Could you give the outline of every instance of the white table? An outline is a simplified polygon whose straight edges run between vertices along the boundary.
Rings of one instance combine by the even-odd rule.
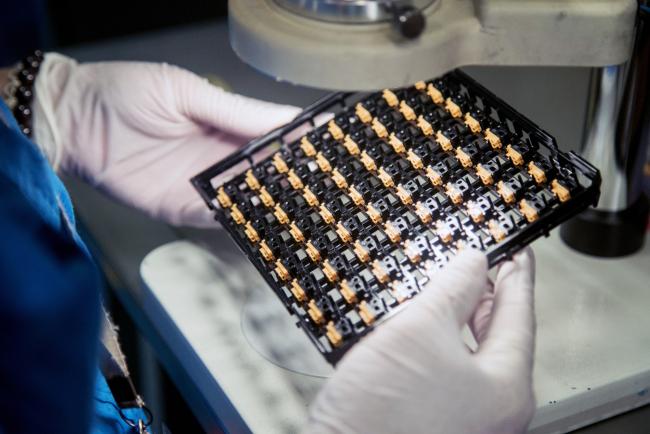
[[[330,371],[254,269],[236,249],[223,231],[207,244],[210,251],[188,241],[172,242],[151,252],[142,262],[141,273],[144,284],[144,311],[157,329],[164,330],[163,339],[178,358],[180,369],[185,369],[197,393],[209,403],[208,413],[200,416],[200,420],[219,419],[222,427],[231,432],[287,433],[297,431],[306,421],[308,405]],[[597,259],[573,252],[563,244],[555,231],[550,238],[539,240],[534,244],[537,260],[536,306],[538,322],[535,380],[538,409],[529,430],[535,434],[565,432],[618,414],[650,402],[650,269],[650,242],[639,254],[621,259]],[[291,365],[288,370],[276,364]]]

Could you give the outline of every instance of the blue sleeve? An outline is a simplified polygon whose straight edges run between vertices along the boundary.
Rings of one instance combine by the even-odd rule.
[[[12,182],[0,175],[0,324],[0,432],[15,433],[89,433],[93,415],[93,391],[95,376],[99,326],[99,275],[91,261],[66,234],[58,232],[45,222]]]

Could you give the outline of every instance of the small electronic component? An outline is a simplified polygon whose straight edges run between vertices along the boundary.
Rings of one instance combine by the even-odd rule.
[[[276,169],[279,173],[285,173],[288,171],[288,167],[286,162],[283,159],[280,153],[276,153],[273,158],[273,164]]]
[[[311,157],[315,155],[316,151],[314,146],[309,140],[306,136],[301,139],[301,143],[300,146],[306,156]]]
[[[429,136],[433,135],[433,128],[431,124],[421,115],[417,118],[417,125],[425,136]]]
[[[378,224],[382,222],[382,217],[380,212],[371,204],[370,203],[367,207],[367,213],[370,219],[374,224]]]
[[[471,113],[466,113],[464,118],[464,122],[470,129],[474,134],[479,134],[482,130],[481,126],[479,121],[473,117]]]
[[[372,116],[368,110],[364,107],[362,103],[358,103],[355,107],[355,113],[360,120],[364,123],[368,123],[372,121]]]
[[[307,253],[310,258],[314,263],[318,263],[321,259],[321,257],[320,253],[312,243],[311,241],[308,241],[305,246],[305,249]]]
[[[245,221],[245,219],[243,215],[236,204],[235,204],[231,206],[230,210],[230,214],[234,222],[239,225],[243,224]]]
[[[371,123],[373,131],[376,133],[377,137],[382,138],[384,138],[388,136],[388,131],[387,129],[380,120],[375,117],[373,119]]]
[[[291,283],[290,290],[293,295],[297,301],[302,302],[303,302],[307,300],[307,296],[304,290],[295,278]]]
[[[463,112],[462,110],[451,97],[448,97],[445,101],[445,107],[448,112],[455,118],[459,118],[462,116]]]
[[[285,135],[301,127],[302,137],[273,149],[278,137],[271,135],[255,141],[256,148],[271,151],[256,161],[246,149],[196,176],[193,182],[218,219],[250,259],[327,360],[334,364],[363,335],[387,318],[419,292],[428,279],[429,271],[443,266],[457,252],[470,246],[485,251],[492,265],[522,248],[527,243],[596,201],[600,177],[594,167],[575,155],[559,152],[552,137],[461,72],[455,71],[435,80],[418,82],[412,87],[378,92],[370,95],[336,94],[313,106],[306,115],[312,121],[318,114],[335,112],[333,120],[304,134],[305,116],[283,130]],[[243,162],[249,165],[225,182],[218,178]]]
[[[342,130],[333,119],[328,124],[328,130],[334,139],[339,140],[343,138],[344,134]]]
[[[275,258],[272,251],[267,244],[265,240],[260,241],[259,249],[262,256],[267,262],[271,262],[275,260]]]
[[[411,121],[415,120],[416,118],[416,114],[414,110],[404,101],[402,101],[404,100],[400,101],[399,109],[402,114],[406,120]]]
[[[360,160],[363,164],[367,170],[372,172],[376,170],[377,168],[376,164],[373,158],[369,156],[365,150],[361,153],[361,158]]]
[[[259,196],[261,200],[266,207],[272,207],[276,204],[275,203],[272,197],[265,187],[264,186],[260,189],[260,193]]]
[[[225,191],[223,187],[220,187],[217,194],[217,199],[222,208],[228,208],[232,206],[232,202],[230,198]]]
[[[354,186],[351,186],[348,191],[348,193],[353,202],[356,206],[361,206],[364,204],[364,200],[362,195],[358,192]]]
[[[287,179],[292,187],[296,190],[301,190],[304,186],[301,180],[295,173],[293,169],[289,170],[289,171]]]
[[[551,188],[553,192],[558,198],[561,202],[565,202],[569,200],[571,196],[569,189],[563,185],[556,179],[554,179],[551,184]]]
[[[370,259],[370,255],[368,251],[364,248],[358,240],[356,240],[354,246],[354,251],[357,256],[361,262],[365,263],[369,261]]]
[[[332,214],[327,208],[324,204],[321,204],[319,210],[320,215],[325,223],[328,224],[332,224],[335,220]]]
[[[260,187],[260,185],[252,170],[248,170],[246,173],[245,181],[252,190],[258,190]]]
[[[289,280],[290,276],[288,271],[282,262],[278,259],[275,264],[275,271],[278,276],[280,280],[285,281]]]
[[[359,147],[357,143],[348,135],[346,135],[345,139],[343,144],[347,151],[352,155],[358,155],[359,153]]]
[[[431,83],[430,82],[427,86],[427,93],[435,104],[442,104],[444,101],[444,97],[442,93]]]
[[[340,333],[336,328],[333,322],[331,321],[326,326],[327,330],[326,334],[328,338],[334,347],[339,347],[342,342],[343,338]]]
[[[435,139],[438,144],[440,144],[441,148],[445,151],[450,151],[453,149],[453,145],[451,141],[444,133],[440,130],[436,132],[436,137]]]
[[[322,312],[318,306],[317,307],[316,301],[312,299],[312,300],[309,301],[308,306],[308,311],[307,311],[309,315],[315,324],[320,325],[322,325],[325,319],[325,318]]]
[[[507,234],[507,233],[505,229],[495,220],[491,220],[488,224],[488,228],[490,233],[496,242],[500,242],[506,238]]]
[[[350,286],[347,280],[343,280],[340,285],[340,292],[347,304],[352,305],[356,304],[358,302],[358,298],[356,293]]]
[[[366,301],[361,301],[359,304],[359,315],[363,321],[366,325],[372,325],[375,321],[375,316],[372,310]]]
[[[323,273],[327,279],[331,282],[334,282],[338,280],[338,274],[336,270],[329,261],[330,260],[325,260],[323,264],[323,268],[322,269]]]

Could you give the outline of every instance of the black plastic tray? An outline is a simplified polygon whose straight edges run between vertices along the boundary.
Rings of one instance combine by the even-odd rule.
[[[440,267],[461,248],[468,245],[485,251],[491,266],[501,262],[564,221],[599,201],[600,174],[594,167],[576,154],[560,152],[554,138],[461,71],[453,71],[438,79],[413,87],[396,90],[385,98],[382,94],[338,93],[327,96],[306,109],[290,123],[250,142],[243,148],[194,177],[191,181],[215,215],[265,279],[326,359],[333,364],[363,335],[404,306],[428,280],[427,271],[433,267]],[[276,203],[294,204],[301,192],[288,186],[272,161],[278,151],[290,168],[303,170],[303,184],[313,188],[319,204],[333,205],[323,199],[340,193],[349,199],[348,188],[354,182],[377,177],[377,170],[348,171],[348,187],[332,186],[332,168],[359,167],[359,156],[341,153],[343,139],[335,140],[326,124],[314,129],[316,117],[326,113],[337,114],[334,120],[344,133],[353,134],[361,151],[374,152],[377,161],[393,169],[394,187],[383,183],[374,191],[364,191],[364,205],[340,205],[333,224],[319,223],[307,227],[305,239],[287,238],[289,224],[278,224],[272,208],[260,203],[259,191],[246,184],[246,172],[250,169],[258,182],[274,190]],[[462,201],[456,205],[443,185],[422,185],[422,178],[432,181],[403,152],[398,153],[387,138],[380,139],[369,123],[365,125],[355,113],[356,102],[362,102],[391,132],[397,132],[406,149],[422,150],[424,168],[447,163],[452,189],[466,185],[470,188],[461,192]],[[363,263],[360,256],[350,257],[355,242],[377,229],[383,229],[386,221],[395,222],[396,217],[403,216],[400,240],[376,250],[366,249],[372,260]],[[346,220],[352,241],[344,242],[341,236],[322,249],[320,261],[304,259],[305,244],[311,235],[329,233]],[[392,95],[429,119],[432,126],[453,139],[449,151],[442,151],[435,135],[426,137],[416,120],[408,121],[398,106],[390,107]],[[381,224],[350,219],[367,211],[366,205],[375,198],[392,196],[402,201],[385,212]],[[217,190],[224,185],[231,193],[228,197],[244,209],[242,224],[236,224],[230,214],[232,208],[224,208],[217,199]],[[267,261],[258,249],[262,240],[276,241],[272,257],[281,261],[291,277],[283,282],[274,261]],[[331,165],[329,172],[315,168],[316,156],[307,157],[299,145],[301,137],[306,137]],[[484,221],[475,223],[465,206],[483,196],[492,209],[485,211]],[[515,193],[515,203],[508,204],[497,183],[523,179],[523,188]],[[510,143],[528,165],[532,160],[548,179],[539,181],[528,166],[514,165],[515,159],[505,151]],[[423,204],[430,197],[438,206],[428,224],[414,211],[416,202]],[[318,207],[297,205],[295,209],[285,209],[292,224],[313,214]],[[495,158],[499,165],[489,186],[477,174],[478,164],[486,165]],[[412,205],[395,195],[397,185],[415,187]],[[345,278],[350,289],[352,281],[357,303],[348,302],[338,293]],[[372,265],[376,258],[389,276],[387,283],[380,283]],[[331,281],[322,274],[325,258],[337,273],[337,280]],[[506,231],[498,242],[486,223],[488,219],[497,221],[496,229]],[[484,134],[488,128],[502,140],[501,147],[496,149]],[[426,89],[429,84],[445,96],[437,105]],[[306,300],[300,301],[290,288],[294,278],[304,293]],[[570,197],[560,197],[550,186],[557,179]],[[528,205],[541,204],[529,221],[521,200]],[[254,242],[246,234],[244,221],[250,224],[259,240]],[[373,319],[368,322],[359,317],[361,301]],[[472,132],[468,119],[478,121],[480,132]],[[395,172],[394,167],[404,167],[404,160],[412,164],[402,172]],[[415,263],[409,256],[414,250],[422,255]],[[323,319],[309,310],[311,300]],[[451,113],[460,108],[462,116],[455,119]],[[410,251],[403,246],[406,239],[410,240]],[[442,229],[433,225],[433,221],[442,222]]]

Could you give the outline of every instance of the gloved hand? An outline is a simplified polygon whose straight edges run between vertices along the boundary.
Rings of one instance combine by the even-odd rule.
[[[342,359],[335,373],[320,393],[311,410],[309,433],[509,434],[523,432],[532,418],[535,406],[532,383],[535,324],[533,302],[534,259],[530,250],[523,251],[499,267],[493,289],[488,279],[486,257],[475,249],[460,254],[442,270],[433,275],[430,285],[401,312],[380,326],[361,341]],[[471,321],[480,347],[475,353],[471,352],[461,339],[461,328]]]
[[[65,173],[80,177],[123,203],[139,208],[151,216],[170,223],[206,227],[215,224],[207,208],[189,182],[191,177],[230,153],[237,147],[289,121],[299,113],[299,108],[265,102],[225,92],[186,70],[166,64],[118,62],[79,64],[70,58],[48,52],[37,76],[33,109],[34,138],[55,168]]]

